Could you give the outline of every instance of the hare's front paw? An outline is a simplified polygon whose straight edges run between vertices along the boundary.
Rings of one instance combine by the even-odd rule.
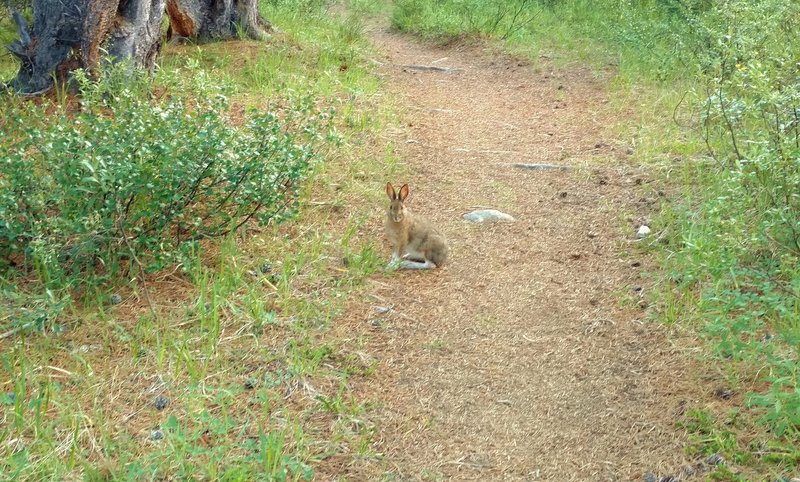
[[[401,264],[402,260],[395,254],[393,254],[389,261],[389,262],[386,267],[387,272],[388,271],[393,271],[399,268]]]

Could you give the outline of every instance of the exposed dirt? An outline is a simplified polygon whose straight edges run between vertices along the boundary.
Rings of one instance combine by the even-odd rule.
[[[410,177],[390,181],[411,184],[410,208],[434,221],[450,241],[451,257],[445,268],[428,272],[399,272],[376,278],[369,298],[352,302],[337,329],[368,338],[364,349],[379,360],[377,373],[359,386],[360,394],[380,404],[373,412],[381,436],[373,448],[386,457],[339,465],[332,459],[320,474],[363,480],[381,476],[391,480],[643,480],[645,473],[678,475],[686,464],[683,434],[674,427],[689,390],[689,361],[674,350],[660,327],[647,321],[646,307],[639,306],[640,271],[650,264],[633,246],[636,228],[649,205],[646,173],[627,161],[630,149],[607,129],[621,113],[608,108],[607,75],[585,67],[553,68],[543,61],[534,65],[501,55],[486,47],[459,45],[439,48],[378,27],[371,35],[385,54],[383,69],[388,88],[399,96],[407,110],[405,127],[393,134]],[[514,223],[475,225],[462,221],[462,214],[480,206],[498,209],[515,216]],[[523,161],[572,166],[566,171],[525,171],[510,166]],[[402,68],[411,64],[462,69],[447,71]],[[377,314],[374,307],[393,307],[389,314]]]

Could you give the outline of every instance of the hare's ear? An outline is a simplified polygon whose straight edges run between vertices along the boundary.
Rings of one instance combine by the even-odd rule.
[[[394,189],[390,182],[387,182],[386,187],[386,193],[390,200],[395,200],[396,196],[395,190]]]
[[[405,201],[409,194],[409,188],[407,184],[405,184],[400,188],[399,199],[401,201]]]

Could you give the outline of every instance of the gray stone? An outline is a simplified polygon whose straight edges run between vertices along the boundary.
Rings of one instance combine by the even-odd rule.
[[[116,294],[112,294],[110,298],[110,301],[112,305],[116,305],[121,303],[122,301],[122,299],[120,295]]]
[[[154,407],[158,410],[162,410],[166,408],[169,404],[169,400],[166,396],[162,395],[159,395],[155,398],[154,403]]]
[[[158,441],[163,439],[164,438],[164,434],[162,430],[156,429],[151,432],[150,436],[150,440],[154,441]]]
[[[724,400],[728,400],[732,398],[735,394],[733,390],[724,388],[720,388],[715,391],[715,396],[719,398]],[[717,454],[715,454],[711,456],[717,456]]]
[[[645,225],[641,225],[638,229],[636,234],[637,238],[642,239],[646,237],[651,233],[651,229],[647,226]]]
[[[514,218],[510,215],[494,209],[485,209],[483,210],[477,210],[463,215],[464,219],[471,222],[478,223],[500,221],[504,221],[509,222],[514,221]]]

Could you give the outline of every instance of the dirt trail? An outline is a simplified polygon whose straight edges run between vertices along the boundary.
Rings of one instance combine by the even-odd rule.
[[[397,93],[408,111],[405,129],[393,135],[410,175],[408,180],[412,190],[410,208],[436,221],[451,243],[451,261],[443,271],[396,273],[376,281],[371,302],[352,308],[362,327],[378,316],[370,309],[377,304],[395,308],[381,319],[379,328],[368,327],[370,352],[380,361],[378,372],[362,389],[382,406],[376,410],[381,437],[376,446],[389,463],[342,467],[355,481],[382,475],[390,480],[642,480],[644,473],[673,474],[685,465],[682,436],[673,427],[681,405],[681,387],[676,385],[687,369],[684,357],[673,354],[660,328],[643,322],[647,312],[636,305],[621,310],[618,293],[632,293],[640,280],[635,255],[620,257],[635,229],[646,175],[624,162],[628,147],[608,137],[612,113],[607,106],[604,80],[590,69],[534,66],[474,46],[436,47],[377,28],[372,38],[386,54],[384,71],[389,89]],[[515,223],[480,225],[465,224],[461,214],[477,207],[497,208],[516,217]],[[566,171],[526,171],[510,167],[514,162],[544,162],[577,167]],[[464,69],[450,72],[420,71],[399,67],[412,64]]]

